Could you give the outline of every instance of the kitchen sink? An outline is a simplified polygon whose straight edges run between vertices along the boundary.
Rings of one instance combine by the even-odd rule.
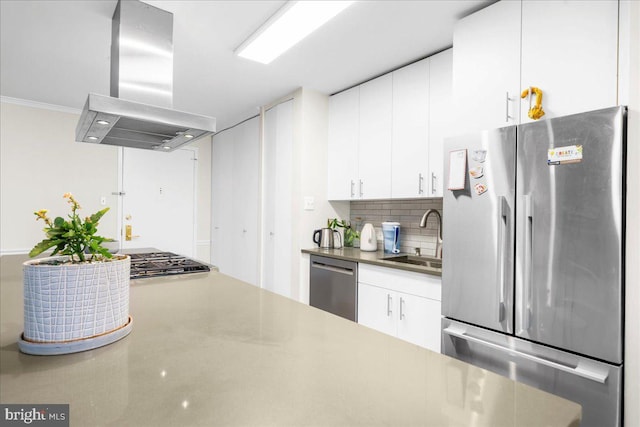
[[[407,264],[417,265],[431,268],[436,269],[442,269],[442,260],[440,259],[421,256],[407,255],[400,255],[396,256],[385,257],[381,259],[388,261],[397,262]]]

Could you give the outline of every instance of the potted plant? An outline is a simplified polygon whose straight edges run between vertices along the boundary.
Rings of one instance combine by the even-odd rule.
[[[339,220],[336,218],[332,219],[328,219],[328,227],[333,229],[340,228],[344,229],[343,245],[346,247],[353,247],[354,239],[359,239],[360,235],[356,230],[352,228],[350,222],[343,220]]]
[[[103,209],[87,217],[83,220],[78,213],[80,206],[72,194],[66,192],[64,196],[72,208],[67,220],[61,217],[50,220],[45,209],[35,212],[36,220],[43,220],[46,225],[44,229],[46,237],[31,250],[29,256],[34,257],[53,247],[52,256],[28,261],[23,264],[24,290],[24,332],[18,343],[21,351],[32,354],[60,354],[81,351],[106,345],[127,335],[131,329],[131,320],[129,314],[129,282],[130,258],[125,255],[112,255],[102,244],[110,239],[96,235],[99,221],[109,208]]]

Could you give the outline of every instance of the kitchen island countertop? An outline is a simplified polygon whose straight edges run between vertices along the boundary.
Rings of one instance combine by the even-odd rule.
[[[310,425],[549,426],[578,426],[581,414],[579,405],[465,363],[412,345],[333,315],[252,286],[214,271],[187,275],[134,280],[131,284],[130,312],[134,320],[131,334],[118,342],[86,352],[59,356],[30,356],[18,352],[17,339],[22,331],[22,255],[0,256],[1,279],[0,286],[0,403],[69,403],[71,426],[110,425],[126,426],[257,425]]]

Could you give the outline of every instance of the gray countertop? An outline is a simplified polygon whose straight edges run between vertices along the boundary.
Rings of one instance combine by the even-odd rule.
[[[357,262],[383,266],[386,267],[428,274],[437,276],[441,276],[441,269],[437,269],[423,266],[401,263],[383,259],[394,255],[386,254],[382,251],[372,252],[362,251],[358,248],[348,247],[344,247],[340,249],[326,249],[320,248],[302,249],[302,253],[317,255]],[[424,258],[434,259],[426,256]]]
[[[0,258],[0,403],[69,403],[71,426],[115,425],[120,426],[305,425],[345,426],[350,425],[509,426],[578,426],[581,410],[579,405],[459,361],[412,345],[333,315],[214,272],[131,281],[130,309],[134,328],[129,336],[108,346],[76,354],[57,356],[30,356],[18,352],[17,339],[23,328],[21,256],[4,256]]]

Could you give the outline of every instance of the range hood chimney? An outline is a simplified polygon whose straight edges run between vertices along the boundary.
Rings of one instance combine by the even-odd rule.
[[[82,142],[165,151],[169,152],[198,139],[213,134],[216,129],[216,119],[209,117],[172,110],[173,88],[173,14],[136,0],[119,0],[112,19],[111,78],[110,96],[90,93],[86,102],[76,129],[76,141]]]

